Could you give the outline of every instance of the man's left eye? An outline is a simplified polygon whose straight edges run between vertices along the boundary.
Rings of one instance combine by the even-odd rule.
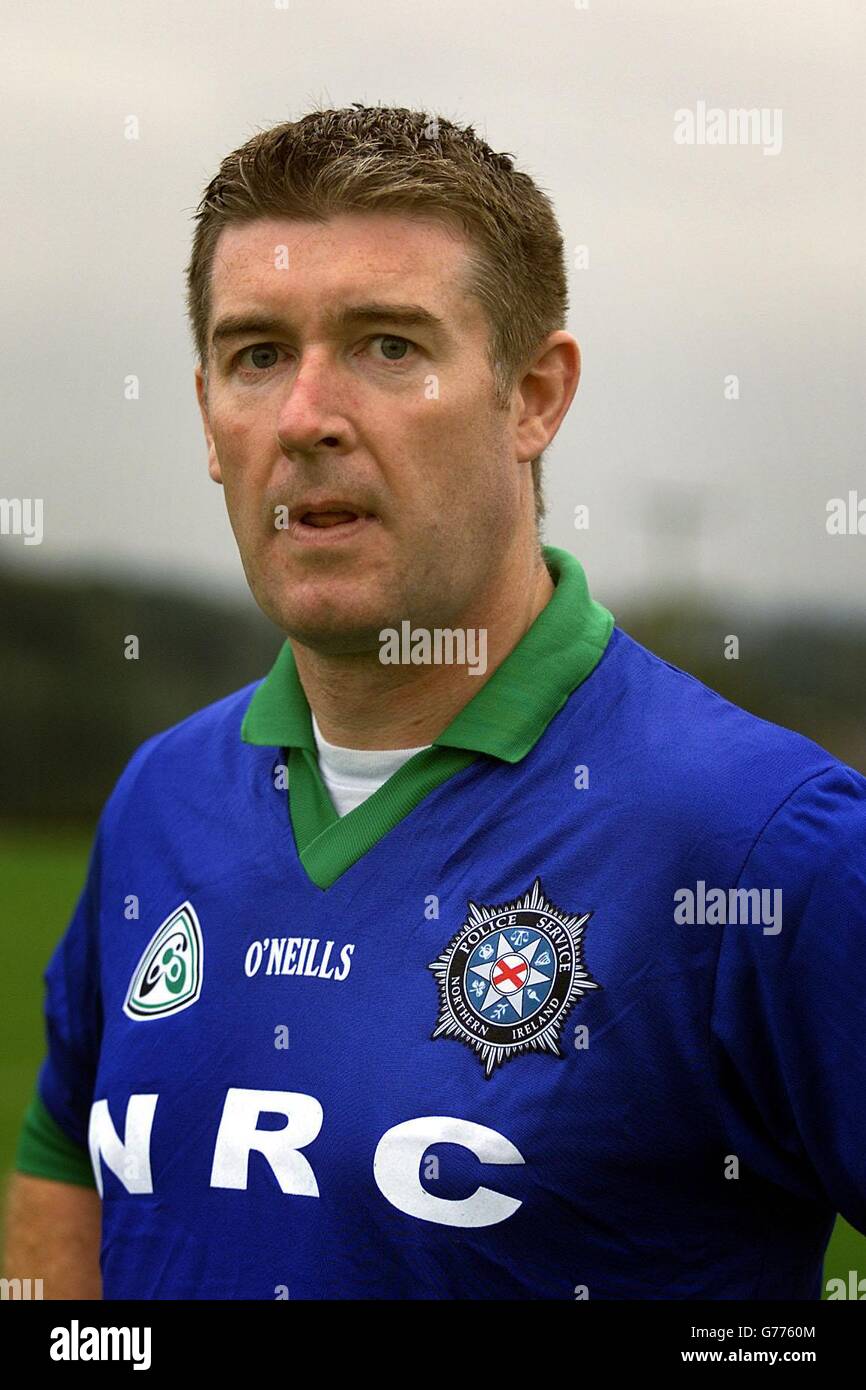
[[[404,359],[406,352],[412,345],[407,339],[393,335],[378,335],[372,341],[381,343],[382,353],[388,361],[400,361]]]

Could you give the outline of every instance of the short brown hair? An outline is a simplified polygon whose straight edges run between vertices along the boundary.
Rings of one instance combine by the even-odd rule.
[[[492,327],[488,349],[497,405],[506,408],[514,385],[547,335],[564,327],[568,303],[562,236],[550,201],[528,174],[515,170],[510,154],[496,154],[470,127],[402,108],[355,105],[349,108],[320,110],[260,132],[224,159],[198,204],[190,264],[187,268],[187,307],[198,359],[207,378],[211,270],[217,240],[223,228],[270,216],[326,221],[330,216],[349,211],[415,210],[422,215],[459,225],[475,247],[467,290],[478,298]],[[540,456],[531,462],[537,525],[545,515]]]

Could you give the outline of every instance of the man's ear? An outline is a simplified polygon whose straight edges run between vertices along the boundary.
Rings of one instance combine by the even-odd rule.
[[[201,366],[197,365],[195,369],[195,379],[197,399],[202,419],[208,452],[208,471],[211,478],[218,484],[222,484],[221,470],[209,422],[204,376]]]
[[[517,424],[517,456],[520,461],[528,461],[540,455],[555,436],[576,392],[581,372],[581,357],[578,343],[572,335],[561,329],[548,336],[520,383],[520,408]]]

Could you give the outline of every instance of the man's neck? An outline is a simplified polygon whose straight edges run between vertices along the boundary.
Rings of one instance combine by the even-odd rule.
[[[486,595],[469,621],[459,625],[465,631],[482,628],[486,631],[486,668],[476,675],[467,664],[382,664],[378,652],[336,656],[319,653],[294,641],[290,641],[302,687],[325,740],[341,747],[372,750],[420,747],[431,743],[477,693],[522,638],[554,593],[554,584],[539,552],[528,557],[522,569],[493,586],[494,595]]]

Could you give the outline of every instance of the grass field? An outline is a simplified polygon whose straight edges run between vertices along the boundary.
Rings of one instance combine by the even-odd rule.
[[[41,975],[53,948],[65,928],[84,881],[90,842],[88,834],[53,830],[49,832],[0,831],[0,895],[3,996],[0,1002],[0,1171],[7,1174],[13,1161],[19,1127],[44,1051]],[[839,1218],[827,1255],[824,1278],[838,1277],[847,1281],[849,1270],[858,1271],[858,1277],[866,1277],[866,1239]]]

